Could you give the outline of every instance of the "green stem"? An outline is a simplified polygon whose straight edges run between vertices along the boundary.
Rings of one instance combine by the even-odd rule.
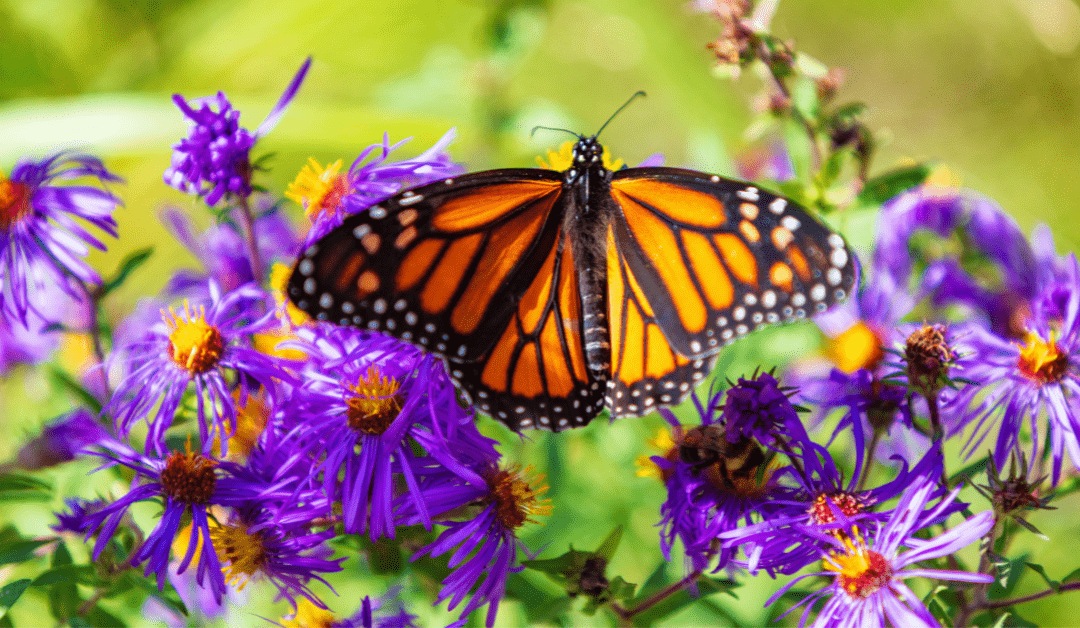
[[[237,196],[240,210],[240,220],[251,267],[252,275],[257,285],[262,286],[264,277],[263,274],[263,264],[258,249],[255,228],[255,222],[253,214],[250,207],[248,197],[242,196]]]

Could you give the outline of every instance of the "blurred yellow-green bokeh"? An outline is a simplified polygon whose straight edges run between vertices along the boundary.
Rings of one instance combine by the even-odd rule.
[[[415,137],[399,156],[415,155],[453,126],[459,138],[449,151],[470,170],[533,165],[535,156],[565,140],[561,133],[528,131],[539,124],[592,133],[636,89],[649,94],[622,113],[604,132],[603,143],[630,164],[661,151],[669,164],[734,175],[733,158],[756,140],[745,134],[763,83],[752,71],[734,81],[719,74],[705,44],[717,36],[717,23],[680,0],[411,0],[402,2],[277,0],[131,2],[123,0],[0,1],[0,172],[20,158],[76,147],[99,155],[128,181],[117,190],[127,204],[117,214],[121,236],[108,253],[91,255],[91,263],[107,273],[127,251],[153,244],[157,254],[106,307],[121,317],[140,296],[159,291],[173,269],[198,264],[162,227],[157,215],[166,202],[189,209],[203,226],[211,220],[192,201],[161,182],[171,148],[187,128],[169,97],[176,92],[192,98],[225,91],[252,130],[262,120],[306,56],[315,57],[310,75],[283,120],[258,148],[276,153],[266,185],[279,193],[311,155],[323,162],[351,158],[388,132],[391,140]],[[1075,250],[1080,239],[1078,219],[1080,143],[1080,10],[1074,0],[782,0],[773,23],[773,33],[794,42],[798,50],[846,72],[838,100],[867,103],[867,123],[884,141],[873,162],[876,172],[913,160],[943,164],[962,185],[992,197],[1014,216],[1026,234],[1041,221],[1052,226],[1059,254]],[[630,529],[611,571],[640,584],[659,561],[654,525],[662,495],[656,483],[634,477],[633,461],[662,422],[655,417],[631,424],[593,425],[553,443],[550,434],[520,442],[497,430],[510,457],[535,462],[547,472],[554,490],[578,490],[577,511],[557,517],[530,538],[532,548],[551,541],[554,555],[570,544],[589,550],[604,538],[616,518]],[[41,421],[66,409],[40,375],[26,369],[3,386],[0,456],[6,459]],[[1060,511],[1031,517],[1052,539],[1029,542],[1032,559],[1058,578],[1077,566],[1067,547],[1078,541],[1078,524]],[[345,577],[333,579],[342,597],[325,599],[338,613],[352,613],[361,595],[383,593],[384,585],[352,557]],[[738,591],[737,618],[750,624],[766,621],[760,605],[777,585],[763,578]],[[15,521],[25,534],[45,533],[48,508],[5,506],[0,521]],[[1029,607],[1026,617],[1042,625],[1067,624],[1056,613],[1076,604],[1075,598],[1046,599]],[[62,490],[85,496],[117,488],[84,483],[84,466],[53,475]],[[257,588],[250,612],[276,618],[285,607]],[[766,345],[763,355],[732,348],[732,365],[776,364]],[[20,601],[15,625],[32,625],[32,609],[44,612],[41,599]],[[670,621],[685,626],[716,619],[691,608]],[[122,597],[107,602],[118,614],[137,619]],[[448,621],[450,614],[417,607],[425,621]],[[509,602],[500,620],[519,623],[524,616]],[[635,501],[611,498],[612,487],[624,487]],[[1033,580],[1022,585],[1020,594],[1045,586]],[[578,621],[607,624],[602,615]]]

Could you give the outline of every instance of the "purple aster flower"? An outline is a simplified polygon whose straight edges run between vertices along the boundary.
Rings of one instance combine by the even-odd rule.
[[[1056,485],[1060,477],[1066,451],[1075,466],[1080,466],[1080,316],[1080,268],[1074,255],[1068,257],[1071,277],[1047,288],[1036,309],[1040,314],[1031,320],[1023,344],[1018,344],[975,326],[968,333],[969,343],[975,347],[971,362],[964,371],[965,377],[981,383],[967,388],[954,399],[950,407],[963,411],[949,413],[957,419],[952,426],[953,434],[973,424],[974,430],[966,448],[969,453],[980,447],[985,438],[996,429],[998,434],[992,455],[998,467],[1003,467],[1008,458],[1019,446],[1026,423],[1033,446],[1032,459],[1038,459],[1038,447],[1048,439],[1053,462],[1052,482]],[[1041,416],[1046,416],[1046,432],[1041,427]]]
[[[210,538],[224,570],[225,582],[242,590],[251,578],[269,580],[278,588],[279,596],[286,599],[295,607],[299,595],[319,605],[323,605],[307,586],[312,578],[333,589],[319,574],[341,571],[340,563],[344,558],[334,560],[328,559],[334,552],[325,543],[336,535],[332,527],[313,533],[310,528],[314,517],[324,514],[321,508],[311,509],[292,504],[288,511],[281,509],[264,510],[250,507],[240,508],[229,522],[211,525],[209,530]]]
[[[815,576],[832,577],[832,582],[827,586],[799,603],[808,605],[799,624],[805,626],[813,603],[824,596],[829,596],[812,625],[816,628],[865,628],[877,626],[909,626],[940,627],[939,623],[904,581],[911,578],[929,578],[977,583],[990,583],[995,579],[987,574],[919,568],[917,562],[950,555],[984,536],[994,525],[993,511],[983,511],[934,538],[926,539],[914,534],[936,520],[951,507],[959,487],[931,508],[929,503],[936,490],[936,482],[930,477],[905,492],[887,522],[871,524],[868,541],[861,527],[850,525],[843,528],[844,534],[820,534],[819,538],[833,549],[822,557],[824,571],[799,576],[783,587],[766,602],[767,607],[804,578]]]
[[[171,207],[162,213],[162,220],[171,234],[203,264],[204,271],[182,269],[175,273],[164,290],[167,295],[199,299],[207,298],[207,279],[213,280],[227,292],[244,284],[255,281],[244,235],[238,223],[240,219],[220,221],[202,234],[195,235],[193,225],[185,213]],[[298,251],[300,242],[290,222],[276,206],[258,207],[266,204],[268,197],[260,194],[257,198],[253,228],[258,237],[259,259],[268,266],[276,259],[287,259],[291,262]]]
[[[661,549],[668,560],[676,538],[681,540],[692,570],[704,570],[718,556],[717,570],[726,567],[734,555],[734,551],[715,542],[721,534],[741,526],[754,524],[758,515],[766,514],[780,478],[791,470],[767,464],[762,448],[754,439],[744,436],[734,442],[728,440],[718,412],[719,393],[715,393],[705,405],[694,394],[693,399],[701,419],[701,425],[687,429],[667,408],[659,411],[673,427],[675,447],[664,456],[651,458],[659,468],[667,490],[667,497],[661,508]]]
[[[326,496],[341,500],[345,530],[350,533],[367,531],[373,540],[383,536],[394,537],[393,509],[396,483],[402,478],[409,493],[418,496],[418,460],[413,450],[414,442],[439,464],[460,467],[450,449],[461,434],[476,434],[471,415],[459,406],[456,392],[441,362],[406,343],[379,334],[342,327],[321,325],[297,331],[304,342],[285,344],[311,355],[301,375],[305,387],[294,391],[285,423],[297,448],[321,463],[312,467],[311,476],[321,474]],[[421,507],[421,521],[430,528],[430,519]]]
[[[548,490],[546,485],[537,486],[542,478],[531,479],[516,468],[499,468],[489,444],[477,441],[471,448],[468,442],[454,448],[461,461],[469,461],[464,469],[448,469],[437,464],[430,467],[421,484],[423,501],[415,499],[399,500],[401,524],[410,525],[423,522],[421,507],[426,507],[433,516],[444,515],[468,505],[480,510],[472,518],[462,521],[442,521],[446,528],[433,543],[423,548],[413,556],[413,561],[425,555],[437,556],[452,552],[449,562],[450,573],[443,581],[437,602],[450,598],[449,609],[453,609],[467,598],[460,619],[451,626],[461,626],[471,612],[488,603],[485,625],[489,628],[494,625],[499,603],[504,596],[508,575],[522,570],[517,564],[518,537],[517,528],[534,521],[533,516],[548,516],[551,511],[550,499],[540,498]],[[486,457],[488,462],[478,462],[474,456]]]
[[[18,467],[27,470],[35,470],[49,467],[73,460],[77,456],[85,453],[87,449],[109,437],[107,432],[98,422],[94,414],[85,409],[81,408],[59,417],[44,428],[41,434],[33,439],[19,450],[16,459]]]
[[[66,510],[54,513],[58,522],[49,528],[59,533],[65,532],[83,534],[85,533],[88,520],[91,515],[98,512],[109,505],[103,500],[84,500],[76,498],[65,498]]]
[[[55,311],[50,303],[35,303],[31,295],[54,284],[75,298],[80,299],[85,290],[71,285],[71,279],[84,284],[101,284],[101,277],[83,261],[91,246],[104,251],[106,246],[87,230],[81,220],[114,237],[118,235],[112,214],[122,202],[106,190],[91,186],[55,186],[56,181],[86,177],[96,179],[99,185],[122,180],[106,169],[100,160],[90,155],[59,153],[40,161],[24,160],[17,164],[7,179],[0,173],[0,227],[5,233],[0,246],[0,310],[28,326],[28,312],[36,310],[43,319],[52,321]]]
[[[339,173],[342,163],[340,159],[324,168],[313,159],[304,166],[286,193],[287,197],[302,205],[314,224],[306,239],[309,244],[340,224],[345,216],[364,210],[404,189],[461,174],[465,169],[451,161],[445,149],[456,138],[456,129],[451,129],[430,148],[414,158],[396,162],[387,162],[389,154],[412,138],[390,145],[388,134],[384,134],[383,143],[369,146],[355,159],[347,174]],[[374,154],[374,158],[363,163]]]
[[[786,452],[790,443],[800,444],[808,440],[805,430],[785,391],[771,373],[763,372],[749,379],[741,378],[727,391],[719,422],[724,428],[724,435],[727,442],[733,444],[748,438],[753,439],[765,446]]]
[[[164,510],[154,529],[136,551],[132,565],[146,563],[145,575],[155,573],[159,589],[163,589],[169,567],[170,551],[186,519],[191,522],[186,551],[177,568],[177,573],[182,573],[196,560],[196,582],[211,589],[216,601],[220,601],[227,587],[220,562],[212,544],[208,512],[211,506],[242,505],[255,497],[263,487],[236,477],[231,471],[237,468],[229,463],[222,463],[190,451],[183,453],[177,451],[163,459],[141,456],[125,448],[117,448],[117,451],[100,454],[111,464],[119,464],[130,468],[135,474],[131,491],[102,509],[85,513],[85,519],[78,529],[85,530],[87,540],[97,531],[98,535],[92,557],[97,560],[132,505],[145,500],[161,500]]]
[[[215,96],[188,101],[178,94],[173,95],[173,100],[183,113],[189,124],[189,135],[173,146],[172,164],[164,173],[165,184],[187,193],[202,196],[210,207],[229,194],[245,198],[252,194],[251,179],[253,169],[250,159],[250,151],[256,141],[274,127],[297,92],[311,64],[310,56],[302,65],[275,106],[253,134],[238,124],[240,112],[234,109],[222,91]]]
[[[104,411],[113,417],[120,435],[126,437],[136,421],[146,417],[150,430],[147,440],[147,451],[164,452],[164,432],[170,427],[186,393],[194,383],[195,401],[203,452],[209,452],[216,438],[221,441],[223,454],[228,452],[225,441],[236,429],[236,403],[231,392],[234,386],[239,387],[241,404],[261,386],[271,395],[276,381],[290,379],[280,361],[258,352],[247,345],[247,336],[273,325],[273,312],[258,315],[267,296],[250,283],[224,295],[212,281],[209,286],[209,306],[190,307],[186,302],[183,312],[169,311],[144,340],[126,348],[124,354],[130,366]]]
[[[979,253],[997,266],[996,287],[987,287],[987,282],[977,278],[957,260],[949,258],[928,260],[916,291],[916,301],[930,295],[935,308],[957,303],[984,317],[998,334],[1007,335],[1019,324],[1017,306],[1035,295],[1052,275],[1053,267],[1038,263],[1040,259],[1012,219],[992,200],[974,193],[921,187],[898,196],[883,204],[874,254],[875,271],[888,273],[899,286],[907,288],[915,266],[910,249],[911,239],[920,230],[929,231],[944,239],[957,233],[967,249]]]
[[[899,474],[891,481],[875,488],[864,490],[859,487],[864,456],[857,449],[855,468],[850,478],[845,480],[827,449],[812,442],[804,454],[799,457],[799,469],[787,477],[797,485],[780,487],[775,491],[770,514],[759,523],[735,529],[720,535],[726,547],[741,546],[748,560],[735,562],[754,573],[761,569],[770,573],[793,574],[821,557],[828,545],[820,540],[821,535],[835,532],[841,524],[867,526],[874,522],[885,523],[892,514],[892,510],[875,510],[878,506],[898,496],[904,491],[926,479],[935,480],[942,475],[943,459],[939,446],[933,446],[911,470],[903,460]],[[944,491],[940,490],[930,498],[938,497]],[[807,529],[813,530],[816,534],[808,534]]]

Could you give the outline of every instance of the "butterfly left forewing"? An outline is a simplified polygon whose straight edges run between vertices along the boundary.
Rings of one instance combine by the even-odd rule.
[[[455,361],[476,360],[488,350],[511,315],[511,304],[537,272],[544,259],[538,250],[555,243],[561,218],[554,210],[563,192],[556,173],[532,169],[488,171],[449,179],[401,193],[351,217],[303,252],[286,287],[289,298],[317,319],[389,333]]]

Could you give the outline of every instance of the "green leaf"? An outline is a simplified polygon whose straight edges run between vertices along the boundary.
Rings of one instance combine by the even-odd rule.
[[[897,195],[923,183],[929,175],[930,167],[923,164],[913,166],[898,168],[872,178],[868,180],[856,198],[856,205],[878,206]]]
[[[77,616],[71,616],[68,621],[68,625],[72,628],[92,628],[92,624],[91,624],[85,619],[81,617]]]
[[[9,583],[0,589],[0,617],[6,616],[7,612],[16,602],[31,583],[30,579],[22,579]]]
[[[793,108],[807,121],[814,126],[820,114],[820,105],[816,82],[806,77],[798,77],[793,82],[791,86],[791,96]]]
[[[82,601],[80,597],[74,580],[58,581],[51,585],[48,596],[50,611],[57,620],[62,622],[74,617]],[[60,543],[52,556],[51,566],[54,570],[72,566],[72,557],[64,544]]]
[[[66,372],[54,366],[50,366],[46,369],[52,384],[76,397],[81,405],[85,406],[92,410],[95,414],[100,414],[102,407],[101,402],[90,392],[75,380]]]
[[[69,564],[59,566],[42,573],[33,580],[32,586],[37,587],[49,586],[58,583],[65,582],[89,584],[93,573],[93,567],[89,565],[73,565]]]
[[[147,261],[154,252],[154,247],[150,246],[134,251],[121,261],[117,271],[112,277],[105,281],[101,287],[101,295],[105,296],[123,284],[131,273],[135,271]]]
[[[1028,562],[1026,562],[1027,567],[1039,574],[1051,589],[1058,593],[1060,587],[1060,583],[1050,578],[1047,574],[1044,568],[1040,565]]]
[[[18,501],[22,502],[41,501],[48,501],[52,499],[53,487],[48,483],[29,475],[10,473],[0,474],[0,501]]]
[[[1080,567],[1067,575],[1061,580],[1061,584],[1067,584],[1073,582],[1080,581]]]
[[[622,537],[623,531],[623,526],[616,526],[595,551],[595,554],[604,558],[609,561],[612,559]]]
[[[552,621],[556,618],[569,612],[574,602],[572,598],[564,596],[555,596],[539,587],[523,574],[519,573],[511,575],[507,582],[506,592],[508,597],[526,602],[520,606],[526,614],[528,626],[543,623],[564,623]]]
[[[0,565],[24,562],[34,557],[34,551],[38,548],[54,541],[54,539],[45,539],[43,540],[20,540],[13,542],[0,545]]]

